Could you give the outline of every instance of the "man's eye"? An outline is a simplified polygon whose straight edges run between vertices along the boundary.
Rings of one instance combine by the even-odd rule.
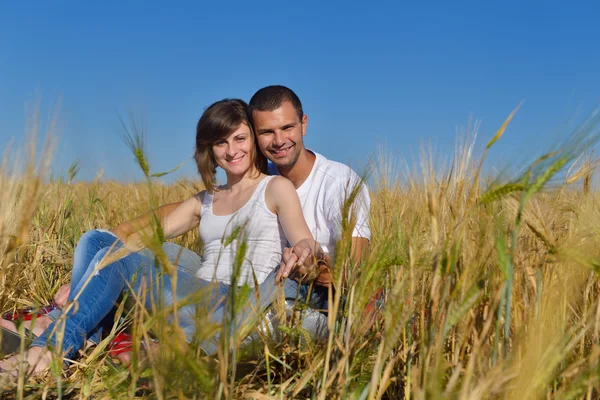
[[[283,130],[288,131],[290,130],[294,127],[292,126],[287,126],[283,128],[285,129]]]

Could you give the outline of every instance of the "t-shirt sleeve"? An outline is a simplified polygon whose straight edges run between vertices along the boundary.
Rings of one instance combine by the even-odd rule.
[[[352,236],[355,237],[365,238],[370,240],[371,234],[369,223],[370,207],[370,197],[368,189],[364,182],[360,181],[360,188],[353,206],[356,217],[356,222],[354,227]]]
[[[350,169],[349,172],[336,177],[335,182],[327,188],[327,206],[325,214],[329,225],[336,237],[336,241],[340,239],[342,232],[342,228],[341,224],[343,215],[343,210],[346,203],[352,198],[354,190],[358,187],[358,191],[351,204],[349,217],[351,221],[353,216],[355,222],[352,233],[352,237],[356,237],[370,239],[371,235],[369,224],[370,200],[369,192],[367,187],[360,177]]]

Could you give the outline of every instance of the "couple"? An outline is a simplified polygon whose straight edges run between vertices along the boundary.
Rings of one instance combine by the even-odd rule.
[[[210,289],[210,309],[216,310],[212,317],[218,321],[223,312],[222,300],[230,290],[233,262],[242,239],[248,244],[237,284],[258,282],[258,296],[251,295],[243,313],[265,310],[274,300],[276,291],[282,287],[286,299],[300,297],[315,308],[327,309],[327,291],[332,282],[328,270],[314,265],[324,251],[333,259],[337,242],[342,236],[342,209],[353,188],[361,186],[353,207],[355,224],[352,234],[352,256],[357,262],[368,248],[370,235],[368,224],[369,196],[366,187],[349,167],[329,160],[304,148],[303,140],[309,119],[303,112],[301,102],[293,91],[283,86],[268,86],[255,93],[248,105],[240,100],[222,100],[206,108],[197,125],[195,160],[206,189],[183,202],[161,207],[158,211],[165,237],[176,237],[198,226],[205,251],[202,257],[171,243],[165,243],[164,249],[171,261],[176,261],[178,269],[176,286],[173,291],[169,274],[159,274],[151,256],[145,251],[134,252],[97,270],[96,266],[115,245],[139,251],[140,229],[149,224],[151,216],[145,215],[120,225],[111,232],[99,230],[91,231],[82,236],[74,255],[74,265],[68,299],[78,302],[64,319],[64,337],[57,343],[55,321],[61,312],[55,312],[39,319],[38,337],[33,341],[25,357],[31,369],[37,372],[48,367],[52,355],[44,349],[46,345],[61,346],[65,358],[73,358],[88,339],[98,342],[98,327],[127,287],[136,292],[148,287],[147,307],[151,307],[151,299],[161,298],[165,305],[204,289]],[[194,336],[196,308],[192,303],[178,309],[176,320],[190,342]],[[289,277],[299,274],[317,276],[313,290]],[[215,172],[217,166],[226,171],[227,184],[216,187]],[[19,355],[0,363],[0,368],[14,371]],[[215,342],[200,344],[209,355],[216,352]],[[223,240],[235,232],[239,232],[237,239],[229,243]],[[154,284],[159,276],[161,285]]]

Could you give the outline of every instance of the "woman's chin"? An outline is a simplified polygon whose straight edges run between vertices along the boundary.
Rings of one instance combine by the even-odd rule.
[[[233,165],[235,166],[228,165],[227,167],[222,169],[226,172],[226,174],[234,176],[243,176],[247,174],[250,168],[250,166],[246,165]]]

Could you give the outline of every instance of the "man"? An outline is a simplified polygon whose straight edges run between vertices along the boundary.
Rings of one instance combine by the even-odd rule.
[[[328,160],[321,155],[305,148],[303,139],[307,132],[308,116],[304,114],[301,102],[296,94],[289,88],[282,86],[268,86],[256,92],[249,102],[249,111],[260,149],[270,162],[270,173],[283,175],[294,184],[301,202],[305,219],[315,238],[330,256],[334,257],[337,243],[342,237],[342,211],[345,204],[351,197],[354,189],[358,186],[358,192],[352,208],[355,213],[355,225],[352,231],[351,253],[355,261],[359,261],[368,247],[370,236],[368,217],[370,201],[368,191],[356,173],[346,165]],[[278,277],[287,278],[292,271],[299,256],[286,249]],[[330,276],[317,280],[317,284],[326,285],[330,283]]]

